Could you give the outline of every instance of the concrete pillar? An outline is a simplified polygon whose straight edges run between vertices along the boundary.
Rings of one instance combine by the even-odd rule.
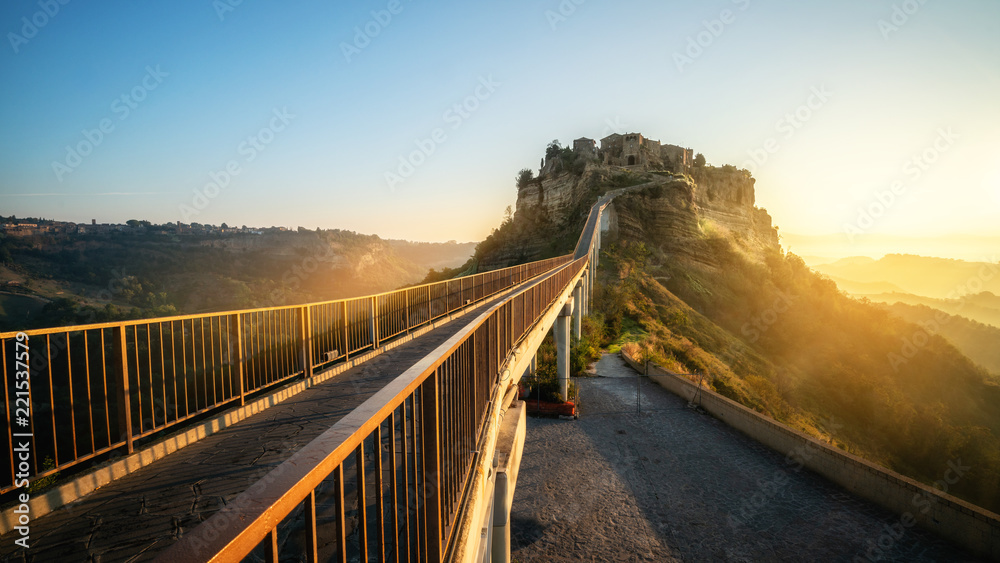
[[[597,282],[597,250],[592,250],[590,257],[590,291],[594,291],[594,286]],[[597,249],[596,245],[594,248]]]
[[[495,487],[491,553],[490,563],[507,563],[511,562],[510,551],[510,508],[506,505],[509,483],[506,471],[497,474]]]
[[[580,339],[582,334],[582,325],[583,305],[582,290],[583,284],[581,279],[577,283],[574,289],[573,296],[574,303],[575,305],[573,309],[572,333],[574,338]]]
[[[563,400],[568,400],[569,367],[570,341],[570,323],[574,306],[572,298],[566,302],[566,303],[556,320],[553,327],[557,351],[557,376],[559,383],[559,387]]]
[[[598,264],[599,266],[599,253],[601,246],[602,239],[602,235],[600,230],[598,227],[597,233],[595,249],[595,258],[594,262],[595,266],[595,271]]]

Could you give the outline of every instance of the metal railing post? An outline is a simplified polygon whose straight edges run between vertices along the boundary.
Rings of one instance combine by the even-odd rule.
[[[308,306],[302,306],[300,310],[299,337],[300,337],[302,362],[304,377],[309,379],[313,374],[313,358],[312,341],[311,318]]]
[[[345,361],[349,359],[350,347],[348,327],[348,314],[347,301],[345,300],[341,302],[342,304],[342,310],[343,332],[344,355]]]
[[[372,296],[370,301],[371,305],[371,337],[373,345],[373,349],[377,349],[379,345],[379,334],[378,311],[377,297]]]
[[[409,290],[403,290],[404,300],[405,327],[407,334],[410,330],[410,325],[409,302]]]
[[[437,562],[441,561],[442,533],[441,517],[440,472],[440,420],[438,388],[440,371],[436,370],[421,385],[421,432],[423,460],[425,524],[427,560]]]
[[[238,314],[231,315],[230,330],[230,336],[231,342],[235,341],[235,356],[234,363],[236,367],[239,388],[240,406],[245,405],[245,393],[246,389],[245,378],[245,361],[243,344],[242,325],[242,316]]]
[[[127,347],[125,326],[116,326],[113,330],[113,342],[115,367],[118,377],[118,409],[119,427],[122,438],[126,441],[128,454],[133,454],[133,440],[131,418],[128,365],[127,360]]]

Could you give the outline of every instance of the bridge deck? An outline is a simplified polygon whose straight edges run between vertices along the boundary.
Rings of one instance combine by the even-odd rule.
[[[525,448],[512,509],[512,557],[524,563],[535,561],[867,561],[866,552],[877,541],[888,547],[881,561],[979,561],[953,545],[912,527],[898,538],[883,534],[901,518],[851,494],[805,469],[795,471],[781,455],[753,441],[714,418],[687,408],[685,401],[645,379],[641,382],[643,414],[636,414],[635,375],[617,356],[607,356],[597,365],[601,378],[581,381],[581,419],[575,422],[529,418]]]
[[[31,522],[30,549],[26,551],[13,544],[13,534],[6,534],[0,548],[0,559],[7,561],[147,561],[174,542],[180,534],[193,529],[244,490],[383,387],[388,382],[428,354],[503,297],[501,295],[473,308],[470,312],[316,386],[307,389],[277,405],[184,448],[77,501]]]

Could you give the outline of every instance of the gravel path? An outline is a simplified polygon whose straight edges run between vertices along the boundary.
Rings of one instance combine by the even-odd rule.
[[[635,374],[619,357],[608,355],[597,364],[598,378],[581,380],[581,419],[574,421],[529,418],[526,444],[512,510],[512,555],[518,562],[549,561],[712,561],[729,562],[774,561],[895,561],[900,562],[979,561],[944,540],[912,528],[896,539],[885,528],[899,522],[899,517],[853,495],[805,469],[797,471],[785,463],[785,456],[760,445],[708,415],[686,407],[686,402],[647,380],[641,380],[642,414],[636,414]],[[879,542],[887,548],[866,556]]]

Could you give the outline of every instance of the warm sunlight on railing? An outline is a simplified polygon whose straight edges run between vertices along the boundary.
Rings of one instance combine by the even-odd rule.
[[[18,472],[13,452],[14,434],[30,434],[33,450],[31,475],[38,479],[116,450],[132,453],[135,441],[177,426],[203,413],[243,403],[250,394],[341,361],[503,291],[570,261],[569,255],[479,274],[363,297],[312,304],[43,329],[0,334],[0,347],[4,360],[4,429],[0,441],[4,459],[0,460],[0,494],[13,490]],[[17,334],[25,334],[30,344],[30,426],[17,428],[14,374],[6,371],[15,364]]]

